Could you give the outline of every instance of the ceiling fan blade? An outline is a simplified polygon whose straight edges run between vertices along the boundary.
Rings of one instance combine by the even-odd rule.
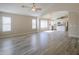
[[[25,8],[32,8],[29,6],[23,5],[20,7]]]
[[[43,10],[40,8],[35,8],[38,10]]]

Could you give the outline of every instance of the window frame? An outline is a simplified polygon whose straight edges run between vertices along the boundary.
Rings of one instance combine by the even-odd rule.
[[[37,20],[36,19],[32,19],[32,29],[36,29],[37,27]],[[35,20],[35,24],[34,22]]]
[[[45,29],[48,28],[48,20],[40,20],[40,26],[41,29]],[[47,22],[43,24],[46,24],[45,27],[43,27],[41,26],[42,24],[41,25],[42,21],[46,21]]]
[[[2,32],[11,32],[12,30],[12,29],[11,22],[12,24],[11,17],[10,16],[2,16]],[[9,18],[10,20],[10,22],[8,23],[3,23],[3,17]],[[4,26],[10,26],[10,28],[6,30],[3,29]]]

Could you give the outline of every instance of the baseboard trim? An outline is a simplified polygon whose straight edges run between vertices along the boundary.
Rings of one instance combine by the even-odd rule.
[[[29,32],[27,33],[20,33],[16,34],[6,35],[0,36],[0,39],[5,38],[15,37],[19,36],[30,35],[28,34],[38,33],[36,32]]]
[[[69,37],[74,38],[79,38],[79,36],[77,35],[69,35]]]

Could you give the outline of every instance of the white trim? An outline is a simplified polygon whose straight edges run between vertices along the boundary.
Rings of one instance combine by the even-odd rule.
[[[77,35],[69,34],[69,37],[79,38],[79,36]]]
[[[21,33],[8,35],[4,35],[0,36],[0,38],[5,38],[14,37],[26,35],[34,33],[38,33],[36,32],[30,32],[26,33]]]

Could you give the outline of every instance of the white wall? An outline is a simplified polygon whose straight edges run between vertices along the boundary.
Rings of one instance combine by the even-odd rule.
[[[4,13],[0,12],[0,38],[3,37],[10,35],[11,36],[15,36],[19,34],[20,36],[20,34],[24,34],[25,32],[25,34],[29,33],[36,32],[36,28],[35,30],[32,30],[32,19],[35,17],[27,16],[19,15],[7,13]],[[79,13],[77,12],[69,12],[69,18],[68,23],[69,21],[69,26],[68,35],[72,37],[79,37]],[[2,32],[2,27],[1,23],[2,25],[1,20],[2,15],[3,16],[7,16],[11,17],[12,23],[12,31],[10,32]],[[42,30],[41,28],[40,30]],[[45,30],[47,30],[46,28]]]
[[[79,13],[77,12],[70,12],[69,15],[69,25],[68,29],[69,27],[68,33],[70,37],[79,37]]]
[[[8,35],[12,36],[10,35],[15,35],[16,33],[16,35],[20,34],[24,34],[25,32],[25,34],[29,33],[33,33],[32,32],[37,30],[32,30],[32,19],[35,17],[27,16],[19,15],[7,13],[0,12],[0,37],[3,37]],[[1,22],[2,18],[1,20],[2,15],[3,16],[7,16],[11,17],[12,22],[11,20],[12,24],[10,25],[13,27],[11,29],[13,30],[10,32],[2,32],[1,28],[2,29],[1,25],[2,27]]]

